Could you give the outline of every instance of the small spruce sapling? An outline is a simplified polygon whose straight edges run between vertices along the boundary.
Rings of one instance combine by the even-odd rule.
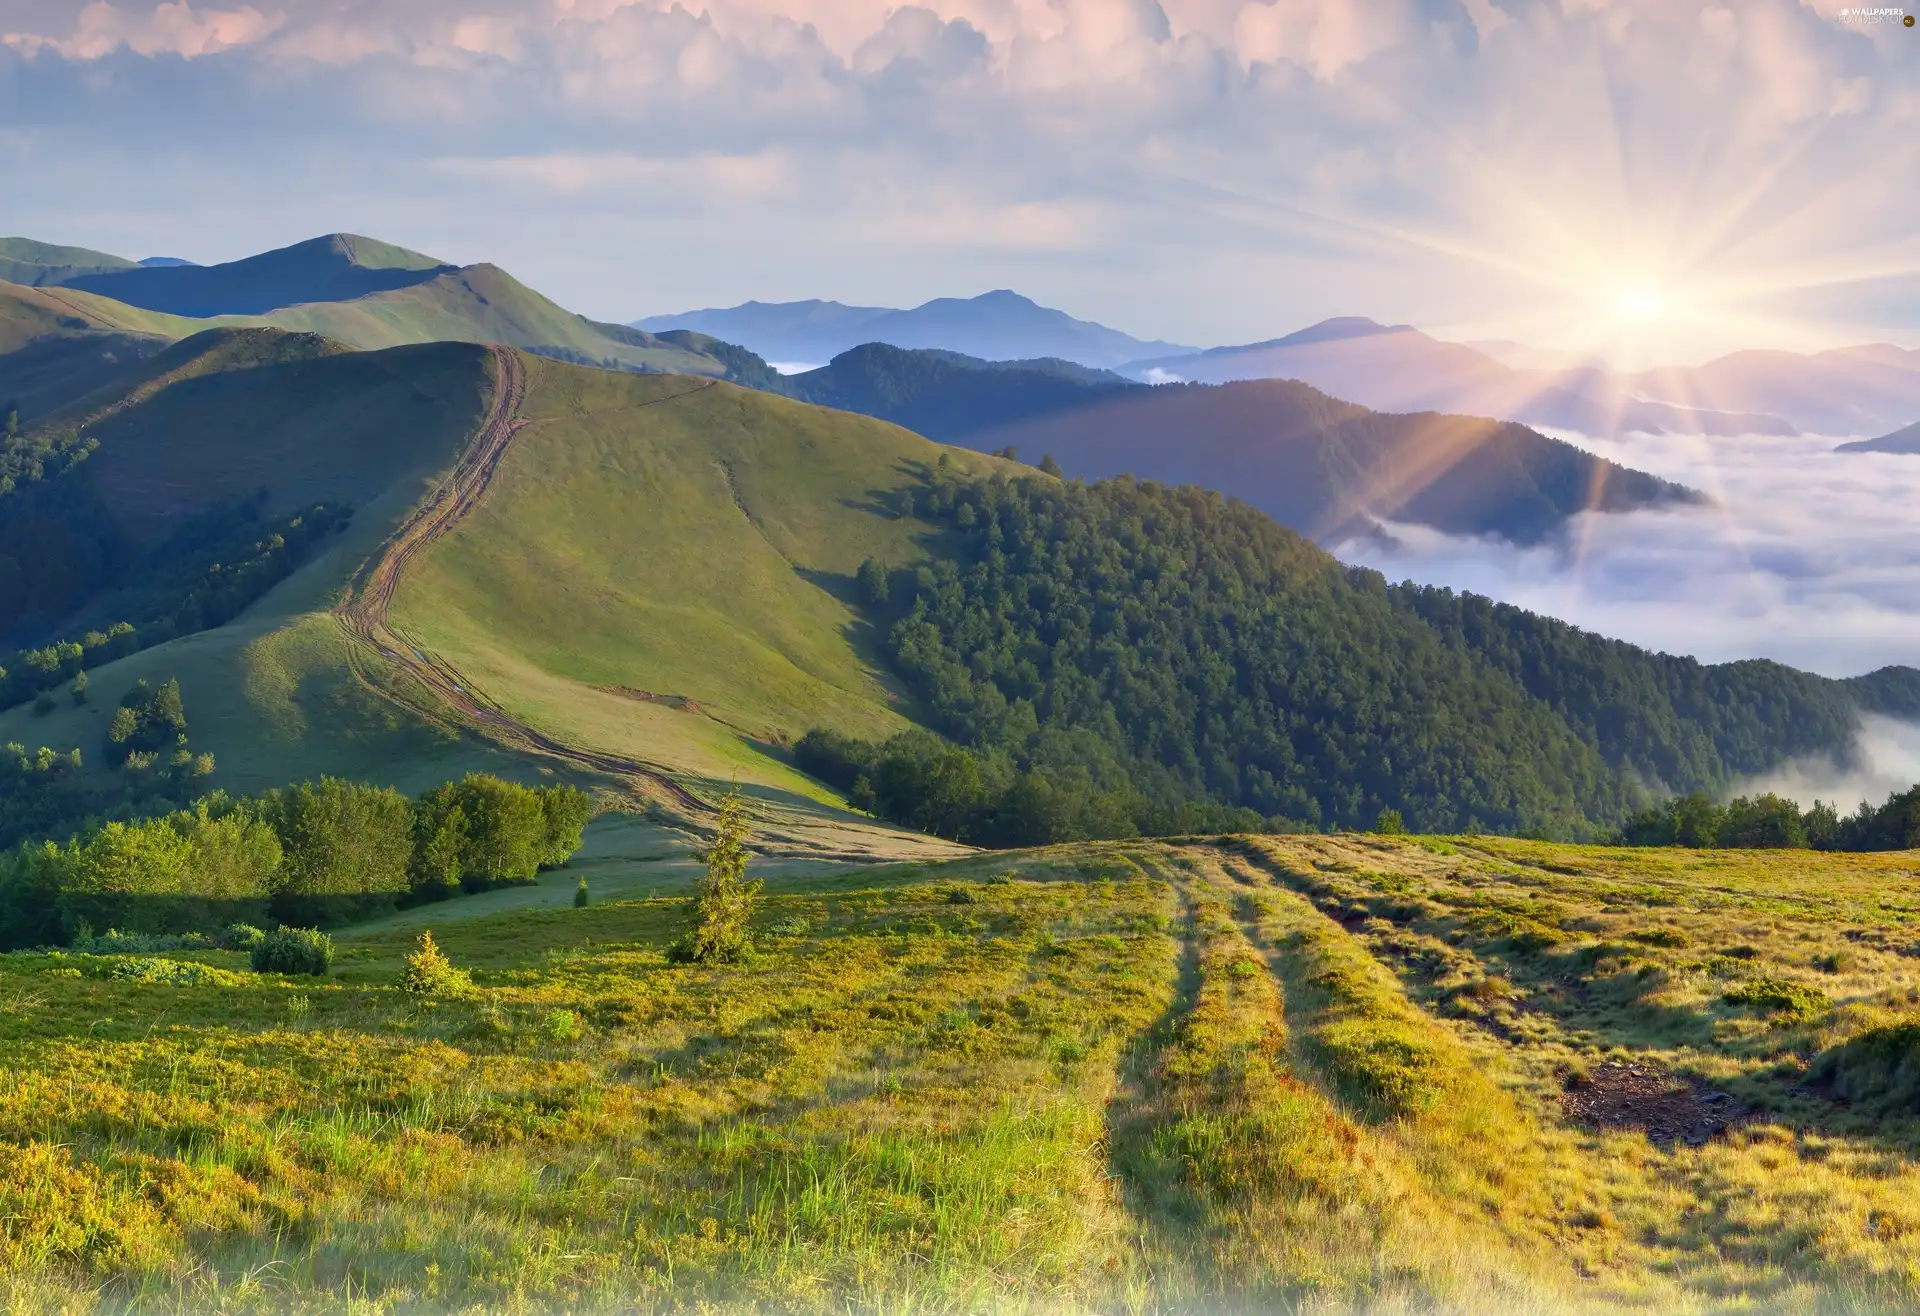
[[[400,980],[401,990],[409,994],[423,996],[452,996],[464,994],[472,990],[473,984],[467,973],[454,966],[437,946],[430,930],[422,931],[415,951],[408,959]]]
[[[758,899],[761,883],[745,881],[749,832],[746,811],[736,791],[731,791],[722,804],[714,838],[702,855],[707,868],[696,884],[694,925],[668,949],[669,959],[677,963],[719,963],[739,961],[751,950],[747,924]]]
[[[573,908],[587,908],[590,903],[590,896],[587,878],[582,875],[577,884],[573,900]]]

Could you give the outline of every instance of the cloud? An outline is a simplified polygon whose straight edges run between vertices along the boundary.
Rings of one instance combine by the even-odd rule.
[[[1713,662],[1762,656],[1834,676],[1851,676],[1888,664],[1920,665],[1920,524],[1910,514],[1920,496],[1920,458],[1880,454],[1834,454],[1834,438],[1707,438],[1633,435],[1612,443],[1561,435],[1600,454],[1710,492],[1717,506],[1577,517],[1564,542],[1524,551],[1499,542],[1453,538],[1417,527],[1392,526],[1392,544],[1361,540],[1335,547],[1338,555],[1389,575],[1478,592],[1651,648]]]
[[[32,56],[47,52],[69,59],[92,61],[124,49],[144,57],[174,55],[191,59],[264,41],[280,24],[280,17],[269,17],[249,5],[233,10],[203,8],[196,12],[186,0],[159,3],[149,11],[138,8],[122,9],[100,0],[81,9],[72,32],[64,37],[26,32],[6,32],[0,38],[7,45]]]
[[[1860,801],[1878,805],[1889,795],[1911,789],[1920,779],[1920,726],[1890,718],[1869,716],[1862,719],[1851,760],[1843,765],[1827,755],[1793,760],[1770,772],[1738,784],[1728,795],[1774,793],[1792,799],[1805,808],[1820,800],[1833,805],[1843,814],[1851,812]]]
[[[432,250],[495,259],[579,310],[624,319],[665,306],[814,293],[889,303],[1010,285],[1149,336],[1217,343],[1269,337],[1325,315],[1359,312],[1440,329],[1471,319],[1486,336],[1527,336],[1581,349],[1586,307],[1628,272],[1654,269],[1699,290],[1702,312],[1675,341],[1694,354],[1738,343],[1911,329],[1913,299],[1876,300],[1854,284],[1920,269],[1910,222],[1920,170],[1920,95],[1905,81],[1912,42],[1842,23],[1837,6],[1766,0],[1678,7],[1664,0],[654,0],[257,0],[248,5],[11,0],[0,23],[0,165],[45,180],[11,207],[15,227],[99,247],[223,258],[309,235],[327,215]],[[554,182],[504,190],[488,168],[543,159]],[[774,180],[744,192],[722,159]],[[671,263],[618,259],[623,252],[695,252]],[[1799,284],[1841,288],[1814,308]]]

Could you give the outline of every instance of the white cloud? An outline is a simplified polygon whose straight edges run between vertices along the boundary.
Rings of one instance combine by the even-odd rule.
[[[281,24],[281,16],[268,16],[249,5],[233,10],[203,8],[196,12],[186,0],[156,4],[150,11],[137,7],[125,9],[97,0],[80,10],[72,32],[63,36],[11,31],[0,35],[0,42],[28,54],[49,53],[76,60],[96,60],[125,48],[140,56],[175,55],[191,59],[263,41]]]
[[[1920,524],[1910,514],[1920,496],[1920,458],[1878,454],[1835,454],[1828,438],[1706,438],[1633,435],[1611,444],[1564,436],[1607,457],[1706,490],[1717,506],[1577,518],[1564,544],[1521,550],[1499,542],[1456,539],[1417,527],[1393,527],[1397,548],[1359,541],[1336,549],[1340,556],[1402,578],[1472,590],[1645,646],[1713,662],[1761,656],[1839,677],[1890,664],[1920,665]]]
[[[1009,284],[1149,335],[1215,342],[1267,337],[1329,314],[1356,312],[1432,325],[1474,320],[1486,333],[1585,348],[1581,299],[1632,268],[1668,268],[1719,291],[1708,315],[1686,327],[1698,348],[1870,327],[1899,338],[1914,322],[1913,300],[1876,305],[1836,292],[1814,322],[1778,290],[1747,297],[1761,273],[1804,282],[1841,264],[1870,273],[1920,269],[1910,238],[1920,107],[1904,45],[1791,0],[1675,5],[1666,0],[668,0],[257,0],[248,5],[10,0],[0,24],[0,118],[11,130],[0,164],[56,170],[60,183],[11,200],[13,225],[56,239],[221,258],[307,235],[315,224],[268,230],[266,190],[296,216],[339,212],[360,229],[398,212],[421,222],[409,240],[432,249],[466,242],[582,311],[609,317],[797,290],[891,302]],[[554,186],[457,200],[439,163],[459,156],[475,164],[549,159]],[[718,161],[780,162],[773,185],[746,192]],[[613,253],[668,247],[707,258],[608,270]],[[577,162],[622,160],[601,179]]]
[[[1841,763],[1826,755],[1788,761],[1775,770],[1738,784],[1728,794],[1733,795],[1771,792],[1797,801],[1804,809],[1821,800],[1833,805],[1843,814],[1850,813],[1861,800],[1878,806],[1889,794],[1906,791],[1920,780],[1920,726],[1887,717],[1869,716],[1862,719],[1849,762]]]

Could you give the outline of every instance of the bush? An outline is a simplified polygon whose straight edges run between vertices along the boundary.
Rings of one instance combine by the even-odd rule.
[[[581,876],[577,884],[572,904],[576,908],[587,908],[590,903],[590,895],[588,882],[585,876]]]
[[[1831,998],[1819,989],[1784,980],[1769,978],[1756,978],[1726,992],[1722,999],[1729,1004],[1747,1005],[1769,1013],[1781,1013],[1804,1017],[1825,1012],[1833,1007]]]
[[[473,985],[468,974],[454,966],[440,950],[434,940],[431,931],[422,931],[415,951],[408,959],[400,979],[401,990],[412,995],[435,997],[464,995],[472,991]]]
[[[1910,1015],[1891,1024],[1866,1030],[1820,1056],[1811,1067],[1810,1077],[1830,1084],[1835,1095],[1852,1103],[1857,1108],[1881,1116],[1899,1113],[1920,1115],[1920,1015]]]
[[[1380,835],[1404,835],[1407,831],[1400,811],[1390,808],[1383,808],[1378,814],[1371,828],[1372,833]]]
[[[329,972],[333,958],[334,948],[330,937],[315,929],[280,928],[263,934],[259,942],[253,946],[250,959],[254,972],[322,976]]]

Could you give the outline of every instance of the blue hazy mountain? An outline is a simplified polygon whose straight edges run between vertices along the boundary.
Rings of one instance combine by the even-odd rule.
[[[851,348],[871,342],[912,349],[940,349],[992,361],[1057,359],[1094,367],[1109,367],[1144,357],[1190,354],[1194,349],[1170,343],[1137,339],[1120,331],[1040,305],[1012,291],[999,290],[968,299],[940,298],[911,309],[854,306],[819,300],[779,303],[751,301],[738,306],[653,316],[634,322],[634,327],[654,332],[676,329],[692,330],[745,346],[769,361],[821,365]]]

